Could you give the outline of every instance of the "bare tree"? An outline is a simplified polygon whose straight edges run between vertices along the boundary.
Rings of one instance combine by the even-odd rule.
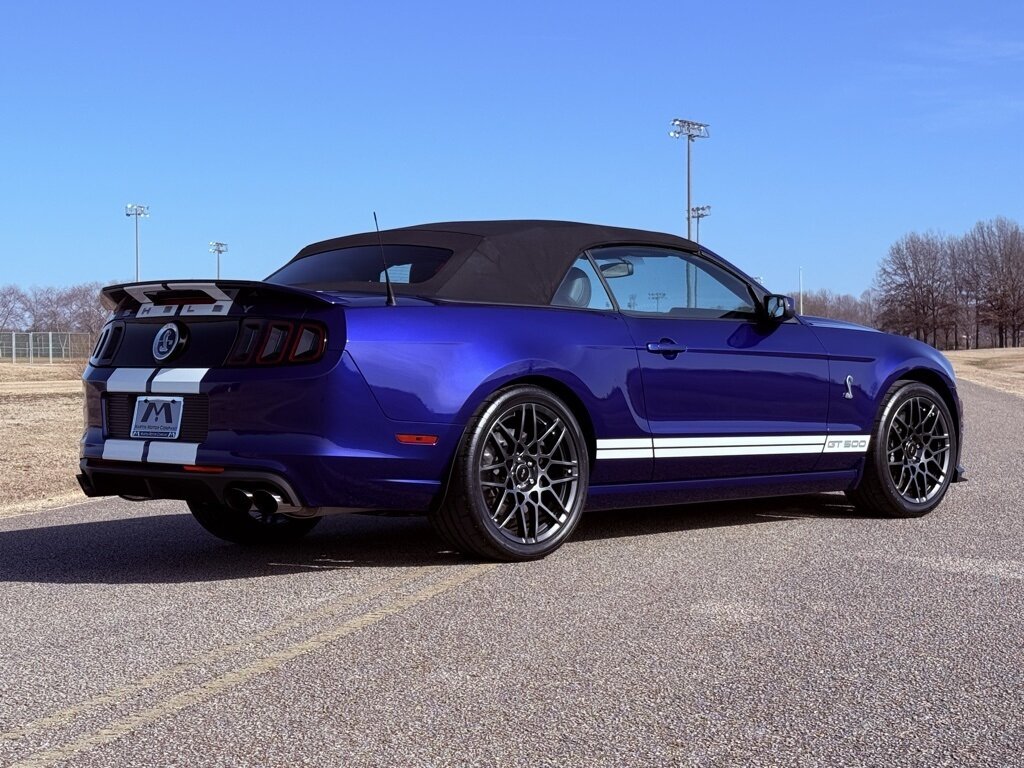
[[[100,283],[86,283],[63,288],[50,286],[34,286],[26,291],[13,286],[0,286],[0,330],[72,332],[86,332],[96,335],[105,321],[108,311],[100,304]]]
[[[24,309],[24,294],[17,286],[11,285],[0,286],[0,331],[9,330],[17,330],[22,326]]]
[[[1020,346],[1024,329],[1024,236],[1018,223],[1000,217],[988,222],[980,222],[964,237],[965,245],[975,262],[979,286],[977,298],[978,324],[989,328],[993,346]]]
[[[862,300],[848,294],[835,293],[827,289],[804,291],[803,301],[805,315],[819,316],[856,323],[863,325],[871,325],[873,321],[872,313]]]
[[[73,331],[87,332],[96,336],[104,324],[109,313],[103,306],[100,300],[102,284],[95,282],[72,286],[63,292],[63,297],[68,318],[68,325]]]
[[[944,238],[934,233],[910,233],[892,245],[887,255],[880,264],[876,278],[876,286],[879,296],[879,318],[883,327],[927,341],[930,334],[933,345],[938,343],[938,334],[947,321],[949,308],[949,282],[948,263],[945,258]]]

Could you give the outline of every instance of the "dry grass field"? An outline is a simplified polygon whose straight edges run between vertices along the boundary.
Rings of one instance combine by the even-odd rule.
[[[2,363],[0,367],[0,516],[84,500],[75,480],[82,420],[81,385],[82,364],[18,364]],[[987,349],[947,353],[960,378],[1024,397],[1024,349]]]
[[[83,366],[79,364],[16,364],[0,363],[0,516],[7,515],[84,499],[75,479],[82,422],[81,375]]]
[[[1014,394],[1024,396],[1024,347],[1013,349],[988,349],[946,352],[959,378]]]

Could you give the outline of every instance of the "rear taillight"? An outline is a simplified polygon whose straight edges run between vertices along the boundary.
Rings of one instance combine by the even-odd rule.
[[[232,350],[227,360],[228,365],[238,366],[311,363],[321,359],[326,347],[326,329],[321,323],[262,320],[245,320],[242,324]]]
[[[94,365],[105,365],[111,362],[124,334],[125,328],[123,322],[113,322],[107,324],[102,331],[91,356],[90,363]]]
[[[244,365],[252,359],[263,335],[263,322],[246,320],[242,324],[234,345],[227,361],[228,365]]]
[[[290,347],[288,361],[293,363],[310,362],[320,359],[326,346],[326,330],[323,326],[313,323],[302,323],[297,327],[294,340]]]
[[[261,365],[278,363],[285,357],[293,330],[293,325],[289,322],[273,322],[268,325],[256,356],[256,362]]]

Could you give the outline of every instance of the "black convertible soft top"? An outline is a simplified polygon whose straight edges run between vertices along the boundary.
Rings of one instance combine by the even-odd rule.
[[[417,245],[448,249],[453,255],[436,275],[413,286],[395,285],[397,292],[444,300],[541,305],[548,304],[572,262],[587,249],[603,245],[652,245],[697,252],[699,245],[675,235],[639,230],[573,222],[538,220],[498,220],[436,223],[380,231],[380,238],[384,245]],[[291,262],[316,254],[353,247],[378,245],[378,233],[368,232],[321,241],[304,247]],[[361,291],[384,289],[380,283],[361,283],[350,286]]]

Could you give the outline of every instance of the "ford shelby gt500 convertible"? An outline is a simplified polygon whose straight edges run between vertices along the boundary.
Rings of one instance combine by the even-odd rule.
[[[84,376],[86,427],[81,446],[81,485],[86,494],[185,500],[198,522],[215,535],[239,543],[275,543],[303,535],[330,512],[399,510],[425,513],[454,548],[489,558],[524,560],[549,554],[570,536],[585,508],[614,508],[843,490],[860,510],[884,516],[912,517],[930,512],[963,474],[959,461],[963,421],[953,371],[944,357],[926,344],[841,322],[794,314],[792,299],[773,293],[701,245],[667,234],[566,222],[494,221],[434,224],[337,238],[308,246],[265,281],[168,281],[109,286],[103,293],[112,310]]]

